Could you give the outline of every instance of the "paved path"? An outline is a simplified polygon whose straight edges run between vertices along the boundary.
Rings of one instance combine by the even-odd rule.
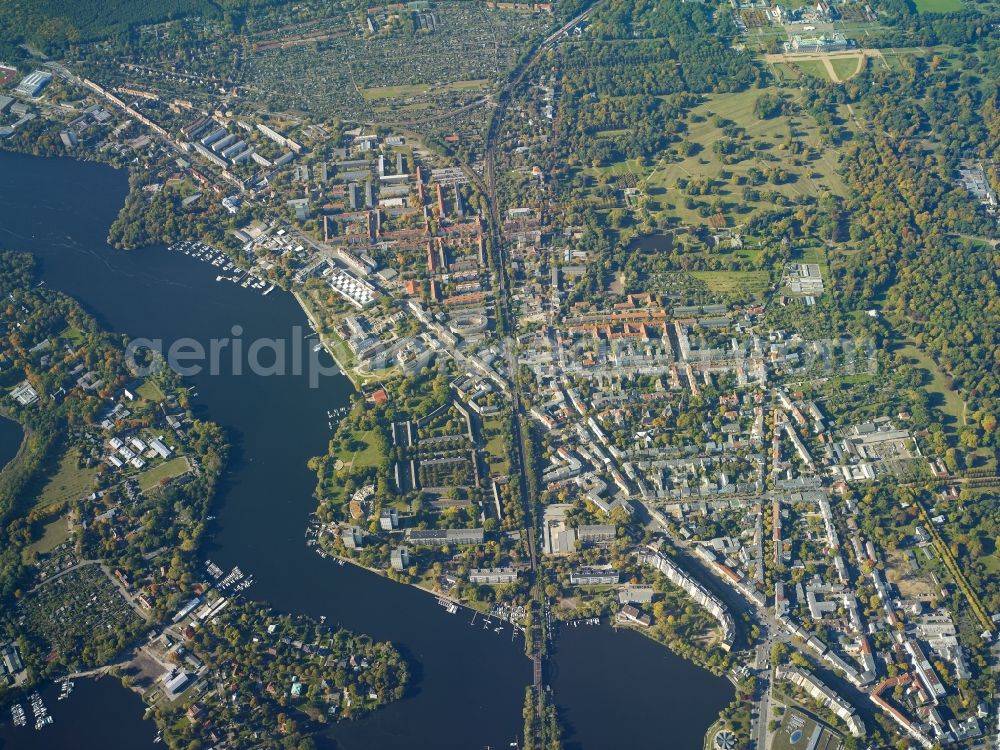
[[[869,58],[882,58],[881,50],[874,49],[856,49],[826,53],[787,53],[767,54],[760,56],[763,61],[770,64],[779,63],[790,63],[815,61],[822,62],[831,81],[835,83],[841,83],[854,77],[862,72]],[[857,59],[858,63],[855,72],[843,79],[839,77],[831,62],[836,59]]]

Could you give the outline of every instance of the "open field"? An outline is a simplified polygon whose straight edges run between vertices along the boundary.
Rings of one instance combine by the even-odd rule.
[[[490,472],[495,476],[507,474],[510,469],[507,459],[507,453],[502,431],[502,422],[498,419],[491,419],[483,422],[483,432],[488,436],[485,447],[487,458],[490,464]]]
[[[822,60],[795,60],[792,64],[797,68],[806,74],[815,78],[826,81],[832,80],[831,79]]]
[[[376,467],[381,463],[382,458],[371,432],[353,435],[348,443],[348,449],[337,454],[337,458],[347,467],[359,468]]]
[[[837,172],[839,155],[835,149],[820,145],[820,127],[807,115],[783,115],[763,120],[754,115],[754,103],[763,93],[757,89],[739,93],[714,95],[689,113],[686,140],[695,144],[695,153],[670,161],[661,161],[646,178],[645,185],[652,212],[680,217],[682,224],[705,224],[707,218],[694,207],[685,206],[687,196],[677,185],[679,179],[706,178],[713,181],[712,195],[694,197],[708,204],[720,199],[729,224],[739,223],[759,208],[772,206],[766,195],[776,193],[793,200],[806,196],[816,196],[826,191],[846,196],[846,187]],[[717,142],[728,140],[721,126],[727,122],[743,130],[738,144],[748,150],[738,159],[727,164],[714,147]],[[754,188],[760,196],[756,199],[748,198],[744,192],[752,168],[764,174],[779,168],[786,176],[778,184],[769,179]],[[606,174],[639,170],[639,165],[628,162],[603,169]],[[787,98],[798,94],[784,89]],[[742,218],[732,217],[736,213],[743,214]]]
[[[177,456],[143,472],[138,479],[139,486],[144,492],[157,486],[163,480],[170,479],[183,474],[189,470],[188,460],[182,456]]]
[[[919,369],[923,370],[929,380],[923,387],[931,396],[931,404],[951,419],[946,420],[946,426],[954,430],[965,422],[965,405],[959,393],[951,387],[949,378],[938,366],[929,355],[919,350],[914,343],[907,341],[898,351]]]
[[[85,342],[85,336],[78,328],[68,327],[58,334],[60,339],[73,344],[78,345]]]
[[[43,536],[31,545],[31,549],[39,554],[46,554],[52,551],[56,547],[69,539],[69,527],[66,515],[62,515],[46,524],[45,523]]]
[[[605,166],[595,167],[589,167],[584,170],[584,173],[593,176],[603,175],[609,178],[630,175],[641,177],[643,173],[643,169],[640,165],[638,159],[630,159],[625,161],[617,162]],[[604,136],[609,137],[618,131],[604,131]]]
[[[910,599],[926,601],[931,599],[938,593],[929,574],[920,568],[913,570],[904,553],[899,551],[894,551],[888,555],[886,570],[887,579],[897,586],[902,595]],[[914,551],[919,567],[921,560],[925,560],[923,552]]]
[[[836,74],[838,80],[842,82],[852,77],[858,73],[864,65],[867,58],[860,56],[856,58],[842,57],[831,59],[830,62]]]
[[[846,51],[827,53],[772,53],[762,55],[761,59],[772,67],[781,80],[795,80],[801,73],[822,80],[843,83],[863,71],[870,59],[882,62],[882,51],[875,49],[855,49]]]
[[[94,468],[79,468],[77,464],[78,460],[78,453],[74,450],[69,450],[60,460],[58,469],[44,487],[36,500],[35,508],[44,508],[89,494],[92,490],[95,473]]]
[[[744,292],[760,299],[767,289],[770,279],[769,274],[765,271],[691,271],[690,274],[707,285],[710,292],[723,295]]]
[[[491,82],[487,79],[457,81],[441,85],[423,84],[416,84],[368,88],[362,90],[362,95],[366,101],[377,101],[383,99],[392,99],[431,93],[440,93],[452,91],[466,91],[484,88]]]
[[[953,12],[961,10],[963,6],[960,0],[914,0],[914,4],[919,12],[928,13],[940,13]]]
[[[146,380],[136,390],[136,395],[147,401],[158,402],[164,399],[164,395],[156,383],[150,380]]]

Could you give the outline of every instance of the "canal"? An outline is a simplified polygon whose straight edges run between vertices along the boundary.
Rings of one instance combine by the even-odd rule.
[[[237,564],[256,579],[248,594],[284,611],[313,615],[397,644],[411,664],[415,680],[408,696],[364,720],[334,726],[330,746],[346,750],[408,747],[465,750],[507,746],[520,735],[523,690],[532,677],[521,639],[470,626],[468,616],[447,614],[429,595],[350,566],[323,560],[305,546],[304,533],[313,502],[314,477],[306,467],[307,458],[324,452],[331,434],[326,412],[347,405],[353,389],[344,376],[324,378],[312,389],[307,374],[275,376],[233,375],[223,357],[222,373],[193,375],[193,402],[200,416],[223,425],[234,445],[233,460],[220,489],[212,540],[204,555],[226,568]],[[215,280],[215,268],[159,246],[125,254],[108,248],[104,237],[127,193],[127,175],[97,164],[0,153],[0,247],[31,252],[40,262],[42,280],[76,298],[110,330],[169,343],[186,336],[203,343],[240,334],[246,343],[262,337],[288,341],[308,335],[305,317],[291,295],[278,291],[266,296]],[[564,657],[558,666],[583,670],[596,690],[603,684],[606,716],[636,716],[629,728],[630,745],[696,750],[715,713],[703,720],[699,706],[722,707],[732,694],[728,684],[681,660],[663,660],[664,650],[638,635],[613,635],[609,629],[595,628],[583,647],[585,659]],[[698,690],[681,689],[658,705],[656,722],[628,713],[636,700],[614,675],[627,675],[622,659],[644,663],[641,672],[650,681],[640,689],[659,691],[663,685],[699,685]],[[78,726],[78,748],[104,747],[98,739],[90,740],[91,723],[102,715],[111,720],[132,708],[132,696],[120,688],[121,700],[107,700]],[[608,747],[583,716],[590,710],[571,696],[558,702],[576,722],[575,747]],[[674,722],[690,722],[697,744],[663,743],[661,717]],[[148,730],[144,725],[133,746],[143,748]],[[572,639],[561,654],[575,654]],[[66,718],[53,709],[57,723]]]

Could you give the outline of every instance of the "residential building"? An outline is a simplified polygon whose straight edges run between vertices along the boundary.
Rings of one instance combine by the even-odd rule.
[[[364,546],[364,532],[360,527],[352,526],[341,532],[341,539],[345,547],[350,550],[359,549]]]
[[[620,573],[617,569],[609,568],[585,567],[580,567],[571,571],[570,576],[570,582],[574,585],[608,585],[620,583]]]
[[[381,529],[387,531],[391,531],[399,527],[399,518],[397,509],[393,507],[382,509],[379,519],[379,524]]]
[[[404,571],[410,564],[409,549],[403,545],[392,550],[390,554],[390,564],[392,569],[398,571]]]
[[[439,529],[417,530],[412,529],[407,532],[407,539],[415,545],[428,546],[461,545],[475,545],[482,544],[484,540],[484,531],[481,527],[471,529]]]
[[[476,584],[496,585],[514,582],[518,579],[519,571],[511,567],[499,567],[495,568],[478,568],[470,569],[469,574],[469,581]]]

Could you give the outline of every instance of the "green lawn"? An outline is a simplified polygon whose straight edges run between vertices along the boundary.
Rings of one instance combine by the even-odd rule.
[[[733,94],[709,95],[706,102],[692,109],[688,118],[685,139],[699,147],[697,153],[687,156],[662,158],[641,184],[649,197],[648,205],[652,213],[678,217],[683,224],[703,225],[707,222],[697,209],[685,207],[686,194],[676,187],[678,180],[684,178],[711,178],[719,194],[708,196],[694,196],[694,200],[711,203],[718,197],[725,205],[723,212],[730,225],[742,223],[757,209],[771,207],[767,200],[744,201],[742,185],[737,184],[753,167],[763,172],[776,166],[786,172],[789,178],[781,184],[765,183],[756,189],[761,193],[774,191],[794,200],[828,191],[843,196],[848,192],[838,173],[838,151],[822,143],[819,127],[809,115],[790,117],[784,115],[762,121],[753,112],[754,104],[763,92],[755,89]],[[714,144],[726,137],[716,124],[717,116],[745,130],[747,147],[755,148],[752,155],[735,163],[724,164],[721,156],[713,150]],[[811,160],[805,153],[795,155],[790,147],[790,137],[817,153]],[[793,97],[801,95],[797,90],[771,89]]]
[[[510,469],[505,448],[503,437],[500,435],[496,435],[488,440],[485,447],[491,463],[490,472],[498,477],[508,473]]]
[[[44,525],[43,536],[31,545],[31,549],[40,554],[47,554],[69,538],[69,530],[67,518],[64,514]]]
[[[858,72],[859,66],[861,61],[861,57],[837,57],[831,59],[831,64],[840,81],[844,81],[853,76]]]
[[[994,576],[1000,575],[1000,556],[994,552],[993,554],[981,556],[980,560],[986,569],[987,573]]]
[[[162,463],[143,472],[137,479],[141,490],[147,491],[155,487],[163,480],[171,479],[185,473],[190,469],[186,458],[182,456],[177,456]]]
[[[491,436],[487,438],[485,447],[487,458],[491,463],[490,472],[496,476],[507,474],[510,469],[507,459],[507,453],[502,433],[503,423],[501,419],[490,419],[483,422],[483,434]]]
[[[799,76],[795,70],[788,64],[784,63],[773,63],[772,66],[777,76],[782,82],[798,80]]]
[[[825,259],[822,247],[810,247],[808,248],[801,248],[796,251],[796,261],[805,264],[814,264],[825,265]]]
[[[428,84],[416,84],[362,89],[362,96],[369,101],[373,101],[419,95],[430,92],[463,91],[478,89],[482,88],[490,82],[486,79],[457,81],[439,86]]]
[[[818,60],[796,60],[793,64],[806,74],[818,79],[826,81],[830,80],[828,73],[822,61]]]
[[[337,458],[343,462],[346,467],[362,468],[371,467],[379,467],[382,457],[375,444],[370,431],[365,433],[353,435],[349,443],[355,443],[354,450],[345,450],[337,454]]]
[[[953,12],[961,10],[963,6],[960,0],[914,0],[914,4],[919,12],[930,13],[942,13]]]
[[[151,380],[145,380],[136,390],[136,395],[147,401],[158,402],[165,398],[164,394],[157,384]]]
[[[604,166],[587,168],[585,172],[593,176],[597,176],[602,174],[610,177],[621,176],[631,174],[640,177],[643,173],[643,169],[640,165],[638,159],[624,160],[626,161],[615,162],[609,165]]]
[[[77,345],[84,342],[85,338],[83,334],[80,330],[73,327],[68,327],[59,334],[59,338]]]
[[[61,458],[56,473],[49,479],[36,500],[35,508],[43,508],[91,494],[96,473],[93,468],[77,468],[78,453],[75,449],[71,449]]]
[[[948,378],[937,365],[930,356],[920,350],[910,341],[898,349],[901,354],[914,362],[917,367],[924,370],[931,379],[924,387],[928,392],[937,397],[935,406],[946,415],[952,418],[951,426],[957,428],[963,424],[965,405],[959,393],[950,386]]]

